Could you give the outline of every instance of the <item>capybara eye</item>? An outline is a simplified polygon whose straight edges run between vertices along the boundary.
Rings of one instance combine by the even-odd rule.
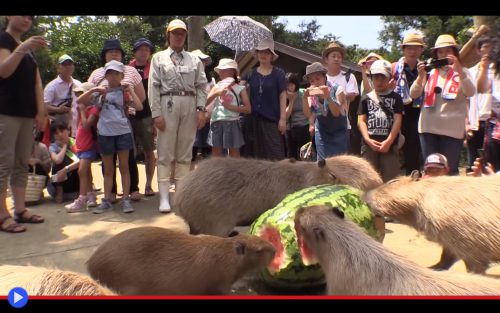
[[[317,241],[326,239],[325,238],[325,236],[323,230],[320,228],[313,228],[313,232]]]
[[[238,242],[236,244],[236,250],[237,254],[241,255],[245,254],[246,246],[244,243]]]

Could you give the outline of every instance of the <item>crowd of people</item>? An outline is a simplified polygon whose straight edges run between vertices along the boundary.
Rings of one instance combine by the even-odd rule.
[[[28,170],[46,177],[47,190],[57,203],[73,201],[65,206],[69,213],[86,211],[90,207],[96,215],[112,209],[117,198],[116,159],[121,176],[122,195],[121,208],[126,214],[134,211],[133,202],[141,199],[137,161],[138,149],[144,156],[145,169],[144,196],[153,196],[152,179],[157,168],[160,213],[170,213],[169,189],[189,173],[199,148],[215,157],[247,157],[274,160],[289,158],[301,159],[301,146],[311,143],[314,161],[352,152],[351,140],[353,128],[358,128],[362,138],[358,154],[370,161],[386,182],[400,174],[400,152],[403,156],[406,173],[425,168],[425,175],[431,176],[440,167],[439,174],[457,175],[460,155],[465,139],[469,153],[469,171],[478,174],[478,163],[490,162],[488,173],[494,168],[500,169],[500,57],[493,54],[493,39],[484,35],[477,40],[477,48],[482,60],[470,70],[461,65],[458,45],[453,35],[440,35],[431,49],[435,63],[422,62],[421,57],[426,47],[421,33],[409,33],[401,43],[402,57],[393,63],[372,52],[359,61],[362,79],[359,83],[353,74],[342,70],[346,49],[333,42],[322,53],[323,61],[306,66],[304,78],[273,65],[278,57],[272,40],[262,40],[252,52],[259,64],[241,77],[237,61],[222,58],[214,69],[218,79],[211,79],[206,67],[213,61],[200,50],[186,52],[187,25],[176,18],[166,26],[167,49],[157,52],[153,43],[146,38],[138,38],[133,45],[133,58],[128,65],[123,63],[126,55],[118,38],[105,40],[101,53],[101,66],[93,71],[84,84],[72,77],[78,61],[65,53],[57,61],[57,77],[43,88],[33,50],[47,48],[44,37],[33,36],[22,42],[21,38],[32,26],[33,16],[8,16],[5,30],[0,33],[0,208],[0,230],[12,233],[24,232],[27,228],[21,223],[42,223],[45,219],[26,210],[25,195]],[[93,184],[91,163],[102,158],[104,196],[98,204]],[[9,177],[14,205],[13,217],[6,206],[7,183]],[[358,107],[352,103],[361,94]],[[478,160],[478,150],[485,152]]]

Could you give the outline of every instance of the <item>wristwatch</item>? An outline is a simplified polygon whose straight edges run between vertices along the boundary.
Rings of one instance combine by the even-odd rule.
[[[197,107],[196,110],[199,112],[207,112],[206,107],[204,106],[199,106],[201,107]]]

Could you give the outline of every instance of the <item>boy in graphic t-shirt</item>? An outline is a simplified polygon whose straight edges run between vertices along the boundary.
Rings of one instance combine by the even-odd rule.
[[[362,157],[370,161],[375,168],[381,175],[384,182],[391,180],[399,175],[400,166],[397,143],[402,121],[403,102],[400,96],[389,88],[389,82],[392,75],[390,62],[383,60],[378,60],[373,63],[370,71],[370,75],[374,85],[374,89],[361,100],[358,110],[358,126],[363,139],[361,150]]]

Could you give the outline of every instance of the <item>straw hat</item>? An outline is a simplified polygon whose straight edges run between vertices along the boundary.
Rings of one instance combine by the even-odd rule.
[[[425,47],[424,38],[423,40],[423,35],[419,33],[408,33],[404,38],[400,48],[402,48],[405,46],[420,46]]]
[[[334,51],[337,51],[341,53],[343,60],[345,57],[345,49],[340,45],[337,43],[333,42],[328,45],[328,46],[322,53],[323,58],[325,58],[329,55],[328,54]]]
[[[453,36],[448,34],[443,34],[438,37],[435,43],[435,46],[432,48],[430,49],[436,49],[446,47],[454,47],[458,49],[458,45],[455,40]]]
[[[360,60],[360,63],[366,62],[368,59],[372,58],[376,58],[378,60],[383,60],[383,57],[373,52],[370,53],[365,57]]]

